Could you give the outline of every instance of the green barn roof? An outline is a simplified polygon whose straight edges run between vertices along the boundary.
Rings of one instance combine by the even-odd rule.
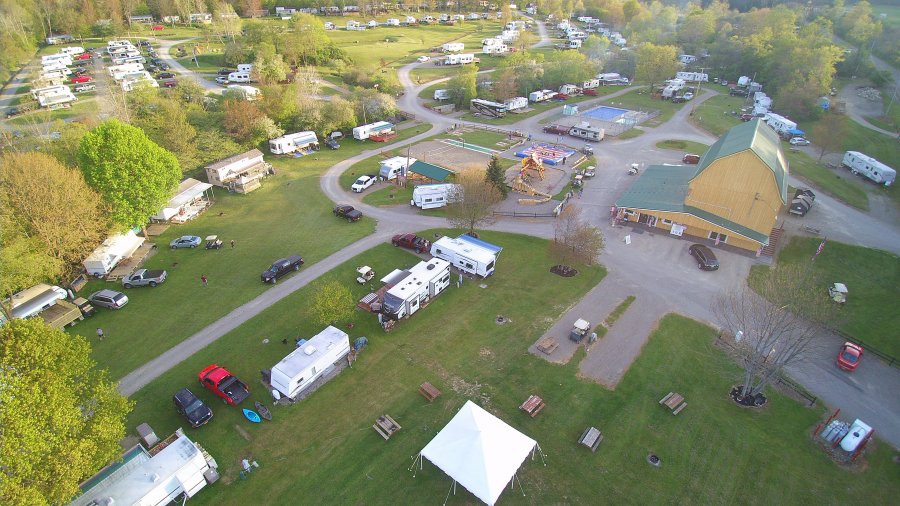
[[[430,179],[440,182],[446,181],[454,172],[454,171],[425,162],[419,161],[418,160],[409,167],[409,171],[416,173]]]

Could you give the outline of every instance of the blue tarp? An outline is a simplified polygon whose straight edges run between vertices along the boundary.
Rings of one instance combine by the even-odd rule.
[[[785,133],[795,136],[802,136],[806,133],[804,131],[797,129],[790,129],[792,130],[787,130],[787,132]]]
[[[464,241],[488,250],[495,254],[499,254],[502,250],[502,247],[481,240],[473,237],[466,234],[463,234],[456,239]]]

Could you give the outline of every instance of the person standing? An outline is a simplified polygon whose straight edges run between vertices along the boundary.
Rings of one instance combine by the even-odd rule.
[[[98,337],[99,341],[103,341],[104,337],[104,332],[102,328],[97,328],[96,333]]]
[[[233,249],[235,248],[235,240],[232,239],[230,242],[232,250]]]
[[[208,279],[207,278],[204,273],[204,275],[201,275],[201,280],[203,287],[207,287],[208,283]]]

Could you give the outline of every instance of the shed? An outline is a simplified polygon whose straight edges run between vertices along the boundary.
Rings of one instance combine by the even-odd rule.
[[[119,262],[132,256],[137,249],[144,243],[145,238],[137,236],[134,231],[129,230],[125,233],[109,237],[82,262],[88,274],[94,276],[106,276]]]
[[[419,160],[416,160],[409,168],[409,172],[416,174],[424,178],[438,182],[443,182],[448,180],[455,172],[451,170]]]
[[[350,343],[348,334],[332,326],[328,326],[318,334],[314,336],[293,351],[271,369],[271,386],[284,396],[294,399],[326,372],[332,369],[335,363],[347,356],[350,351]]]
[[[170,200],[156,215],[152,216],[150,220],[161,221],[171,221],[177,223],[183,223],[197,216],[211,204],[210,196],[207,192],[212,188],[211,184],[201,182],[192,178],[187,178],[180,183],[175,195]]]

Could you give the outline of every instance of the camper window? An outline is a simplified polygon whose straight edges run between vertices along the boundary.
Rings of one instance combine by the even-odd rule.
[[[474,266],[470,263],[465,263],[465,266],[470,269],[474,268]]]
[[[436,254],[438,255],[442,254],[442,250],[438,248],[438,249],[435,250]]]
[[[494,268],[494,262],[490,262],[486,267],[486,270],[489,271]]]
[[[449,274],[440,280],[442,281],[440,282],[445,283],[449,282],[450,277]]]
[[[663,224],[667,225],[671,225],[673,223],[672,220],[666,219],[664,219],[662,220]]]

